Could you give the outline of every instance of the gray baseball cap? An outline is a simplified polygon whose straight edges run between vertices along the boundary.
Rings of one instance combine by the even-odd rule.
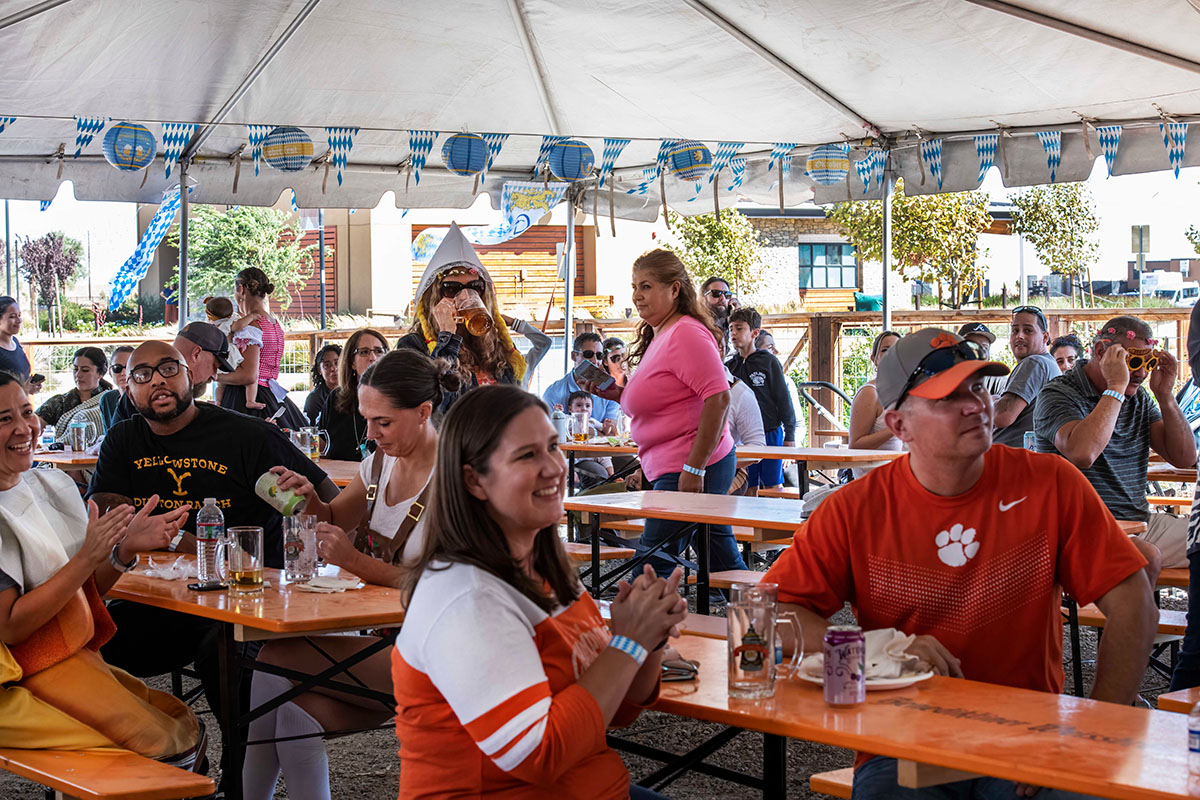
[[[220,368],[228,373],[234,370],[228,363],[229,350],[229,343],[224,333],[217,327],[208,323],[199,321],[189,323],[179,332],[178,336],[191,341],[202,349],[213,354]]]
[[[984,359],[974,344],[949,331],[935,328],[926,328],[905,336],[891,348],[880,362],[875,383],[879,401],[883,408],[891,408],[900,400],[906,389],[908,394],[929,399],[939,399],[953,392],[965,378],[976,373],[995,376],[1007,375],[1010,369],[1004,364]],[[935,358],[928,358],[939,351],[946,351]]]

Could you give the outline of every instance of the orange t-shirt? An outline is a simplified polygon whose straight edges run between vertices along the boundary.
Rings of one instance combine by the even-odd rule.
[[[763,579],[779,585],[779,601],[802,605],[827,618],[850,601],[864,630],[894,627],[908,634],[931,634],[961,661],[963,673],[968,679],[1055,693],[1063,687],[1061,589],[1081,604],[1091,603],[1146,564],[1083,475],[1064,458],[996,445],[987,452],[982,478],[967,493],[949,498],[932,494],[917,482],[906,455],[829,496]]]
[[[629,794],[629,775],[620,757],[606,745],[604,720],[595,698],[577,683],[612,637],[592,598],[586,594],[549,615],[498,577],[471,565],[454,564],[444,569],[426,569],[415,590],[391,658],[401,762],[400,798],[476,798],[482,796],[520,800],[625,800]],[[622,706],[612,724],[629,724],[639,711],[632,703]]]

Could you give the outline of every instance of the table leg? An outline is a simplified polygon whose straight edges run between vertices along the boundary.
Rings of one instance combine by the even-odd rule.
[[[572,496],[575,494],[574,490],[576,457],[573,450],[568,450],[568,477],[567,496]]]
[[[763,733],[763,800],[786,800],[787,794],[787,739],[781,736]]]
[[[592,592],[593,597],[599,598],[602,587],[601,578],[600,543],[600,514],[593,512],[591,516],[591,553],[592,575]]]
[[[697,613],[704,615],[709,614],[709,584],[710,576],[709,553],[710,547],[709,524],[701,524],[697,532],[696,542],[697,558]]]
[[[1076,697],[1084,697],[1083,684],[1084,680],[1081,657],[1080,630],[1078,616],[1078,607],[1074,599],[1064,595],[1064,603],[1068,609],[1069,639],[1072,652],[1072,672],[1074,685],[1073,692]]]
[[[809,490],[809,481],[807,461],[797,460],[797,483],[801,501]]]
[[[219,658],[221,665],[220,683],[222,714],[222,772],[221,783],[227,800],[243,800],[242,776],[245,750],[245,743],[240,724],[240,659],[234,635],[234,626],[230,623],[222,623],[218,640]]]

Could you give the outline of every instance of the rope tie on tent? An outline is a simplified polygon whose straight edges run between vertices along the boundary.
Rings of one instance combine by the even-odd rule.
[[[662,207],[662,214],[668,230],[671,230],[671,225],[669,220],[668,209],[665,191],[665,178],[664,176],[665,170],[660,168],[659,174],[660,192]]]
[[[56,152],[53,157],[57,159],[58,163],[56,180],[61,180],[64,166],[65,148],[65,143],[60,143]]]
[[[1089,129],[1093,127],[1098,120],[1094,118],[1088,117],[1073,111],[1080,120],[1081,124],[1081,130],[1086,153],[1089,160],[1093,160],[1094,156],[1090,141],[1090,136]]]
[[[599,187],[594,185],[592,197],[593,201],[592,205],[593,227],[594,238],[600,238],[598,222],[598,195]]]
[[[1009,170],[1007,155],[1006,139],[1011,138],[1012,134],[1008,131],[1008,126],[999,123],[994,120],[989,120],[996,125],[998,134],[997,145],[997,153],[1000,157],[1002,173],[1002,178],[1007,182]]]
[[[784,191],[783,158],[779,158],[777,163],[778,177],[779,210],[781,214],[784,212]]]
[[[235,173],[233,181],[232,193],[235,194],[237,193],[240,174],[241,156],[248,143],[242,143],[236,151],[232,154],[231,159],[233,160],[235,168]]]
[[[609,207],[610,223],[613,237],[616,238],[615,217],[615,187],[616,177],[610,174],[608,184],[609,182]]]
[[[324,173],[321,190],[323,195],[326,194],[326,190],[331,164],[331,149],[327,149],[325,153],[313,160],[314,165],[324,163]]]

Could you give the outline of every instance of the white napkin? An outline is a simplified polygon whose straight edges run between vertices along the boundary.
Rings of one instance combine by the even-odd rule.
[[[139,573],[150,577],[168,580],[191,579],[198,577],[196,561],[180,555],[172,563],[156,563],[153,557],[150,557],[147,567],[139,570]]]
[[[296,589],[303,591],[322,593],[330,593],[361,589],[365,584],[356,579],[341,578],[330,576],[317,576],[305,583],[296,583],[291,585]]]
[[[865,635],[865,676],[867,680],[878,680],[898,678],[908,674],[918,674],[918,658],[905,652],[916,637],[912,635],[906,635],[892,628],[867,631]],[[824,679],[823,653],[816,653],[803,658],[800,669],[805,676]]]

